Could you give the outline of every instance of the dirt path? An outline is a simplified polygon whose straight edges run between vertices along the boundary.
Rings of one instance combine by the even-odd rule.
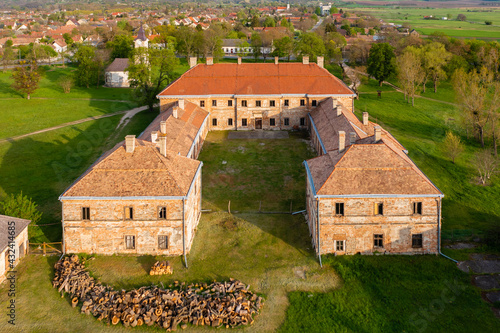
[[[0,144],[7,142],[11,142],[19,139],[38,134],[62,128],[79,124],[86,122],[100,119],[114,116],[122,114],[125,114],[120,121],[117,127],[117,129],[126,125],[130,120],[134,116],[138,113],[147,109],[147,105],[129,110],[121,111],[104,115],[91,117],[78,120],[71,122],[66,123],[56,126],[44,129],[29,133],[0,140]]]

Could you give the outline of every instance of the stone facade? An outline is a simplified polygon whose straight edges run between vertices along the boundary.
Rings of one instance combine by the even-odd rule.
[[[126,71],[121,71],[119,72],[106,72],[105,81],[105,85],[108,87],[126,88],[130,87],[130,82],[128,76],[128,72]]]
[[[7,272],[11,270],[10,268],[9,255],[15,254],[14,266],[16,266],[19,262],[29,251],[28,225],[30,221],[0,215],[0,223],[2,223],[2,237],[4,237],[2,244],[3,249],[0,253],[0,283],[6,279]],[[14,241],[15,245],[14,246],[13,252],[9,252],[8,239],[8,222],[10,222],[15,220],[16,235]]]
[[[183,254],[183,241],[185,241],[186,254],[189,252],[201,212],[201,172],[199,172],[186,199],[180,197],[167,200],[163,199],[140,199],[108,200],[104,199],[94,200],[61,200],[63,204],[63,217],[64,249],[65,253],[90,253],[111,255],[117,253],[130,254],[179,255]],[[134,236],[134,248],[126,248],[126,236]],[[160,236],[167,236],[167,248],[159,248]],[[133,207],[133,219],[126,219],[126,209]],[[83,207],[89,207],[89,219],[83,219]],[[161,207],[166,207],[166,216],[160,216]],[[183,220],[185,229],[185,240],[183,240]]]

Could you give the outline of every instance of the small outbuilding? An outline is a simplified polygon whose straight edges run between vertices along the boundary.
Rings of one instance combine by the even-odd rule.
[[[0,249],[1,253],[0,258],[0,282],[4,281],[6,277],[6,273],[18,264],[20,259],[28,252],[28,226],[31,221],[29,220],[23,219],[2,215],[0,215]]]
[[[130,82],[128,77],[128,73],[127,69],[129,65],[129,58],[117,58],[106,68],[105,75],[105,85],[108,87],[130,87]]]

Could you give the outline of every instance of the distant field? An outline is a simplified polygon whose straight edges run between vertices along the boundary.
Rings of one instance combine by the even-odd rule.
[[[394,6],[389,8],[385,7],[369,8],[356,8],[353,12],[369,14],[395,24],[407,24],[422,34],[428,35],[435,31],[443,32],[450,36],[457,37],[496,39],[500,39],[500,8],[480,9],[484,11],[478,9],[456,8],[435,8],[431,9],[421,8],[400,8]],[[423,17],[431,15],[437,17],[446,17],[450,15],[453,20],[424,20]],[[456,21],[457,14],[464,14],[468,22]],[[492,25],[488,26],[483,23],[486,21],[492,21]],[[475,24],[469,22],[476,22]]]

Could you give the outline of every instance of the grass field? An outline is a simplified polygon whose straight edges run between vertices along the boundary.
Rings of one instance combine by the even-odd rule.
[[[387,22],[391,22],[396,24],[409,25],[421,34],[428,35],[436,31],[443,32],[449,36],[458,37],[471,38],[500,39],[500,9],[496,8],[486,8],[482,9],[474,8],[420,8],[402,7],[398,8],[394,7],[358,8],[352,10],[360,14],[370,14]],[[424,20],[423,17],[431,15],[441,18],[451,14],[452,20]],[[457,14],[465,14],[468,22],[456,21]],[[484,21],[492,21],[493,24],[489,26],[485,25]]]

